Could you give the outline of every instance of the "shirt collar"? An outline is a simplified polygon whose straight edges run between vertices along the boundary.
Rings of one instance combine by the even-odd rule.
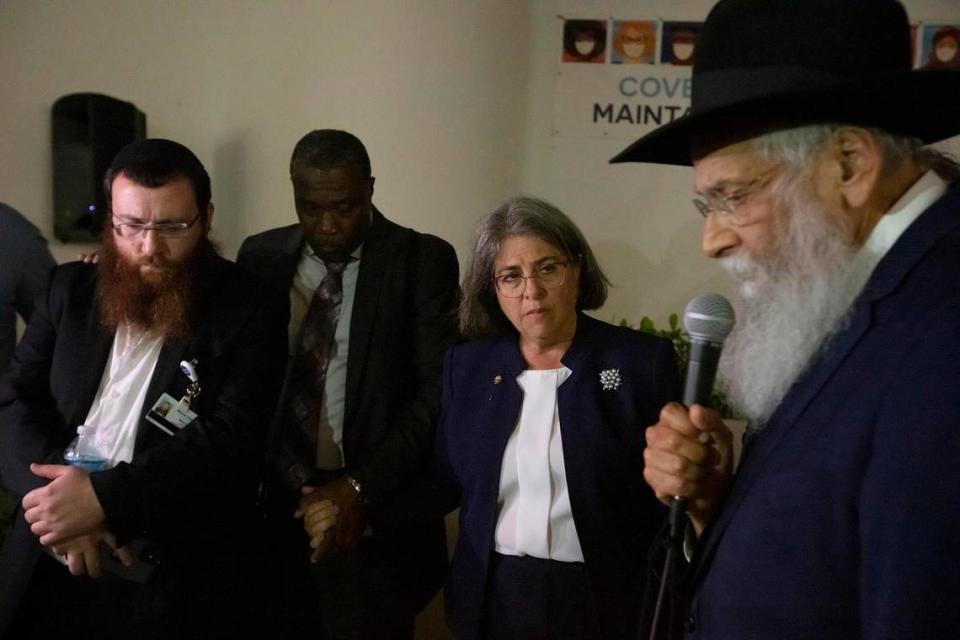
[[[879,221],[872,231],[861,251],[875,254],[879,259],[889,251],[904,232],[917,218],[947,191],[948,184],[933,171],[928,171],[911,186],[894,204],[891,208]]]
[[[316,255],[309,242],[304,241],[302,252],[301,254],[303,258],[312,259],[323,263],[323,259]],[[349,262],[355,262],[360,260],[363,246],[363,242],[350,254],[350,258]]]

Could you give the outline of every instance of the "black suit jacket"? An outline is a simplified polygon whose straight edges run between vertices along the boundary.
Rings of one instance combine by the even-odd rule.
[[[263,302],[264,288],[232,263],[216,257],[212,281],[200,303],[192,335],[187,341],[163,343],[141,412],[133,460],[90,475],[93,486],[105,513],[107,526],[122,544],[147,537],[158,546],[162,559],[159,579],[178,575],[172,587],[197,597],[190,584],[212,580],[197,560],[204,557],[237,560],[238,535],[253,528],[244,519],[253,517],[263,438],[282,375],[285,328],[276,301]],[[29,472],[30,462],[63,464],[62,452],[89,411],[110,353],[114,335],[101,326],[95,301],[97,267],[73,262],[53,271],[47,296],[39,305],[18,347],[12,369],[0,385],[0,462],[6,483],[18,498],[47,482]],[[40,545],[18,510],[14,529],[0,556],[0,630],[8,622],[40,556]],[[181,398],[189,381],[178,369],[182,359],[195,359],[202,390],[192,406],[199,419],[171,437],[143,418],[163,392]]]
[[[443,354],[457,336],[455,311],[458,299],[458,264],[452,246],[439,238],[395,225],[374,209],[372,222],[363,245],[350,326],[343,441],[347,471],[362,484],[375,537],[387,541],[394,532],[386,533],[387,523],[378,523],[378,514],[403,485],[422,472],[431,455],[439,404],[439,383]],[[298,224],[253,235],[243,243],[237,262],[289,294],[303,247],[303,234]],[[446,565],[442,521],[437,518],[396,548],[389,561],[404,562],[411,566],[408,589],[419,591],[423,604],[439,586]],[[292,512],[289,506],[295,495],[272,496],[269,501],[283,505],[281,512]],[[268,477],[267,485],[280,486]],[[289,300],[284,307],[289,317]]]

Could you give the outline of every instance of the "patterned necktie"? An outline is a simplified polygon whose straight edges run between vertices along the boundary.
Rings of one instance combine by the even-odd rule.
[[[329,364],[342,298],[342,275],[347,262],[325,262],[327,273],[316,289],[302,324],[300,340],[294,355],[288,383],[288,392],[279,446],[278,459],[283,477],[289,486],[297,489],[313,476],[317,468],[335,468],[341,466],[340,453],[333,440],[333,433],[326,421],[320,421],[327,369]]]

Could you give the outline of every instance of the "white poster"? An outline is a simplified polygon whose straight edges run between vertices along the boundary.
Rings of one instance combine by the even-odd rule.
[[[633,140],[643,134],[686,114],[690,107],[691,70],[700,23],[663,21],[658,19],[604,20],[563,18],[563,48],[558,57],[555,91],[554,134],[563,137],[585,137]]]

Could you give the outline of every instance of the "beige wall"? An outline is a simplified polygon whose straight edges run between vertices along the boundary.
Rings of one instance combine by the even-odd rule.
[[[690,170],[648,165],[607,165],[607,160],[625,145],[624,141],[557,137],[553,131],[554,85],[561,31],[558,15],[639,16],[702,20],[713,0],[344,0],[267,2],[214,0],[78,0],[74,1],[8,0],[0,4],[0,75],[6,88],[0,106],[0,198],[25,213],[48,237],[52,236],[49,107],[58,96],[77,91],[98,91],[133,102],[147,114],[149,135],[175,138],[193,148],[211,171],[217,214],[214,227],[226,254],[232,257],[245,235],[294,220],[286,164],[294,142],[311,128],[336,127],[354,131],[368,144],[377,178],[375,202],[398,222],[448,238],[464,264],[476,220],[507,197],[521,191],[547,198],[569,213],[583,229],[615,285],[598,318],[637,321],[646,314],[661,322],[697,293],[728,286],[719,271],[698,253],[698,220],[690,204]],[[912,20],[960,20],[957,0],[907,0]],[[50,242],[58,260],[70,259],[81,247]]]
[[[368,145],[377,179],[375,201],[394,220],[450,239],[462,257],[467,250],[471,225],[481,214],[520,188],[528,61],[528,8],[525,2],[369,1],[343,0],[284,2],[223,1],[13,0],[0,3],[0,74],[5,88],[0,107],[0,198],[23,212],[51,238],[50,106],[58,96],[77,91],[102,92],[134,103],[147,114],[148,135],[178,139],[192,148],[211,171],[216,209],[215,228],[226,254],[232,257],[243,238],[250,233],[295,220],[286,168],[291,150],[301,135],[316,127],[351,129]],[[78,246],[50,243],[60,260],[72,258]]]

